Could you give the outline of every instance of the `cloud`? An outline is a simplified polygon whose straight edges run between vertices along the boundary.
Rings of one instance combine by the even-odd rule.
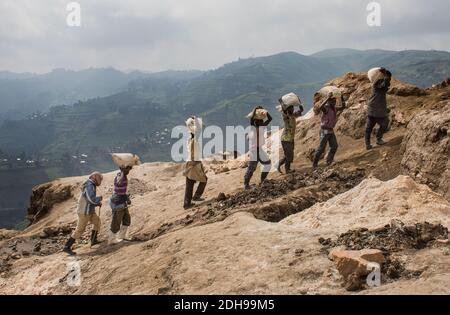
[[[450,50],[450,20],[446,16],[450,7],[447,0],[399,0],[395,1],[379,0],[382,8],[382,27],[370,28],[366,23],[368,1],[354,0],[318,0],[314,1],[288,0],[157,0],[148,1],[128,0],[79,0],[81,7],[82,25],[79,29],[66,26],[66,4],[70,1],[60,0],[3,0],[0,4],[0,69],[19,71],[47,71],[57,67],[79,69],[92,66],[97,67],[111,66],[121,69],[139,69],[153,71],[168,69],[210,69],[241,57],[266,55],[284,51],[295,51],[307,54],[323,49],[335,47],[347,47],[361,49],[379,48],[388,49],[431,49]]]

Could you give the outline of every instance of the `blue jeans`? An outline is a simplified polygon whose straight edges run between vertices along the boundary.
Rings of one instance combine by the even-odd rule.
[[[320,159],[326,148],[327,143],[329,144],[330,148],[329,152],[327,156],[327,164],[331,164],[334,160],[334,157],[337,151],[338,147],[338,145],[336,136],[333,131],[329,131],[324,129],[320,129],[320,144],[315,154],[313,165],[316,168],[318,164]]]

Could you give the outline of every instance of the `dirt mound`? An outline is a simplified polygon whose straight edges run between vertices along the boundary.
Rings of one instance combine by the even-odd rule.
[[[325,240],[322,238],[318,241],[325,247],[331,247],[344,246],[348,249],[354,250],[369,249],[378,249],[387,252],[395,252],[408,249],[422,249],[431,245],[435,240],[448,238],[448,229],[441,224],[419,223],[407,226],[402,221],[395,221],[390,224],[378,229],[371,230],[364,228],[355,229],[342,234],[334,241],[329,238]]]
[[[52,182],[44,184],[34,187],[32,191],[32,195],[30,201],[30,206],[27,212],[27,218],[30,222],[32,224],[38,221],[48,213],[54,205],[65,201],[72,197],[72,186],[68,185],[60,184]]]
[[[450,183],[448,179],[450,175],[450,105],[441,110],[436,110],[424,111],[416,116],[408,125],[407,132],[402,144],[403,157],[401,163],[404,173],[411,176],[421,183],[427,184],[432,188],[443,193],[447,200],[450,200]]]
[[[232,196],[218,205],[218,208],[233,208],[250,204],[263,203],[286,194],[291,191],[297,190],[301,188],[316,185],[331,183],[344,188],[349,189],[359,184],[364,177],[364,169],[356,169],[352,170],[340,168],[328,168],[324,170],[320,169],[315,172],[305,171],[288,175],[285,179],[277,180],[267,180],[263,185],[253,186],[249,191],[241,191]]]

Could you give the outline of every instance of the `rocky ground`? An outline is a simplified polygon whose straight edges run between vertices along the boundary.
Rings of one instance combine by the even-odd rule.
[[[362,139],[365,117],[365,100],[370,92],[370,84],[363,74],[348,74],[332,82],[343,89],[348,99],[348,107],[341,115],[337,129],[340,146],[336,165],[312,172],[309,159],[317,143],[318,119],[310,114],[298,121],[295,173],[287,176],[272,172],[266,184],[259,185],[257,172],[250,191],[242,191],[245,160],[206,161],[209,179],[206,195],[207,200],[188,211],[183,210],[184,179],[181,174],[182,165],[167,163],[143,164],[131,172],[130,191],[133,195],[130,210],[132,218],[131,233],[132,241],[108,247],[104,243],[92,248],[87,243],[89,230],[75,249],[79,255],[70,258],[60,250],[76,223],[76,201],[83,178],[67,178],[35,187],[28,218],[34,223],[23,232],[0,230],[0,293],[7,294],[246,294],[392,294],[449,293],[450,267],[448,232],[450,225],[450,207],[448,191],[449,149],[448,123],[449,91],[448,81],[429,89],[423,90],[394,80],[388,98],[391,105],[391,126],[386,138],[388,145],[366,151]],[[366,280],[372,261],[381,265],[381,287],[369,287]],[[106,205],[99,212],[102,222],[101,237],[105,238],[110,221],[110,211]],[[98,193],[106,197],[111,194],[114,172],[105,175],[105,180]],[[81,285],[75,287],[70,280],[75,265],[80,269]]]

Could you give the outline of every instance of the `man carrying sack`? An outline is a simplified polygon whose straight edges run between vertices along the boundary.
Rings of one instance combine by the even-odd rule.
[[[291,167],[291,163],[293,163],[294,155],[294,144],[296,129],[296,118],[301,116],[303,109],[301,102],[299,97],[293,93],[291,93],[286,95],[279,99],[280,105],[277,107],[281,113],[284,123],[284,127],[283,132],[281,136],[281,142],[284,154],[284,156],[276,165],[276,169],[282,174],[281,167],[285,164],[285,170],[287,174],[292,172]],[[294,111],[294,106],[299,106],[299,111]]]
[[[186,178],[186,184],[184,202],[184,209],[188,209],[194,206],[193,201],[205,201],[202,197],[208,180],[203,165],[201,161],[200,150],[197,140],[202,128],[202,124],[200,119],[192,115],[186,122],[187,127],[190,135],[188,142],[189,153],[187,162],[185,164],[183,174]],[[199,182],[197,189],[193,196],[194,187],[196,182]]]
[[[391,72],[383,68],[374,68],[368,72],[369,79],[372,83],[372,94],[368,102],[368,113],[365,135],[366,150],[372,149],[371,140],[371,135],[374,127],[377,123],[379,127],[376,137],[377,139],[377,145],[384,145],[385,143],[383,139],[384,134],[388,128],[389,124],[387,101],[386,95],[390,87],[392,75]]]
[[[335,125],[337,124],[338,112],[345,108],[345,102],[340,90],[336,87],[330,86],[322,89],[318,92],[323,96],[326,92],[326,98],[319,106],[315,106],[313,110],[316,115],[321,115],[320,130],[320,141],[318,149],[316,151],[313,162],[313,169],[317,168],[322,155],[325,151],[327,143],[329,144],[330,148],[327,158],[327,165],[329,166],[333,164],[335,155],[338,148],[338,144],[334,129]],[[341,107],[336,105],[338,97],[341,103]]]
[[[102,207],[102,197],[96,197],[96,188],[102,184],[103,177],[99,172],[95,172],[90,175],[88,180],[81,186],[81,193],[78,202],[77,215],[78,213],[78,220],[76,229],[66,243],[63,250],[70,255],[74,255],[76,254],[72,249],[73,244],[80,239],[86,228],[89,223],[93,224],[90,241],[92,246],[100,243],[97,238],[101,223],[100,218],[95,211],[95,207]]]
[[[114,192],[110,200],[110,204],[112,211],[112,217],[108,242],[110,244],[115,244],[128,239],[127,234],[129,227],[131,224],[131,218],[129,210],[131,203],[130,195],[127,193],[128,187],[128,176],[134,165],[138,165],[141,163],[138,156],[131,154],[113,154],[113,161],[119,166],[120,171],[116,176],[114,180]]]
[[[244,178],[244,190],[250,190],[250,182],[259,162],[262,166],[261,177],[261,184],[263,184],[267,177],[271,169],[272,163],[267,153],[263,148],[265,144],[265,134],[266,128],[272,120],[271,114],[261,106],[257,106],[246,117],[250,119],[251,131],[248,136],[250,149],[249,152],[249,158],[250,160]]]

